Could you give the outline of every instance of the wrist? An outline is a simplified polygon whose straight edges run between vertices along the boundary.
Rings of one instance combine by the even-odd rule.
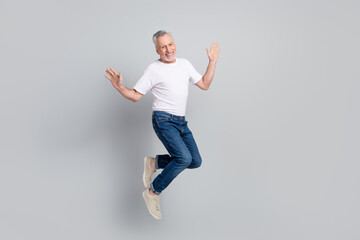
[[[125,86],[124,85],[120,85],[117,89],[120,91],[124,91],[125,90]]]

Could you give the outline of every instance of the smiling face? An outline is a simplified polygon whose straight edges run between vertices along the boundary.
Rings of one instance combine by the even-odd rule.
[[[170,35],[166,34],[165,35],[157,37],[156,42],[156,51],[159,55],[160,57],[160,61],[161,61],[165,63],[173,63],[177,60],[175,58],[176,50],[176,46],[173,39]]]

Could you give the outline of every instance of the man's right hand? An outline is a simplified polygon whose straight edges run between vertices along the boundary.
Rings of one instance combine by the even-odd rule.
[[[110,80],[114,88],[118,89],[119,91],[123,84],[123,80],[121,72],[119,72],[119,74],[113,69],[112,68],[108,68],[106,71],[106,73],[110,76],[105,75],[106,78]]]
[[[121,72],[119,72],[119,74],[113,69],[112,68],[108,68],[106,71],[106,73],[110,76],[105,75],[106,78],[111,81],[112,84],[114,88],[118,90],[120,93],[122,95],[127,99],[132,101],[135,102],[139,101],[140,99],[143,95],[135,90],[136,89],[130,89],[126,88],[123,84],[123,80]]]

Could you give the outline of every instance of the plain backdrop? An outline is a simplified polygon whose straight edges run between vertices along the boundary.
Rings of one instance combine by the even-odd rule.
[[[137,239],[175,239],[315,240],[360,239],[360,192],[359,187],[360,147],[359,79],[360,1],[352,0],[196,1],[51,0],[19,1],[2,0],[0,6],[0,105],[1,109],[0,142],[0,239],[8,240]],[[143,156],[167,153],[154,133],[151,123],[152,93],[147,93],[137,104],[126,100],[116,91],[105,77],[106,68],[111,67],[123,73],[125,86],[132,88],[147,66],[157,58],[151,35],[161,29],[172,32],[177,46],[177,56],[187,58],[201,74],[205,73],[208,61],[206,50],[214,42],[219,42],[221,50],[213,83],[207,92],[191,85],[188,102],[187,117],[203,158],[202,168],[183,171],[161,195],[162,221],[156,221],[148,213],[141,195],[144,190],[142,180]]]

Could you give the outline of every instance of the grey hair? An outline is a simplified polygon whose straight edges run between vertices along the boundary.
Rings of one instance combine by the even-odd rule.
[[[153,36],[153,42],[155,45],[156,47],[156,41],[158,37],[168,34],[169,35],[172,37],[172,34],[169,32],[167,32],[163,30],[160,30],[156,32]]]

